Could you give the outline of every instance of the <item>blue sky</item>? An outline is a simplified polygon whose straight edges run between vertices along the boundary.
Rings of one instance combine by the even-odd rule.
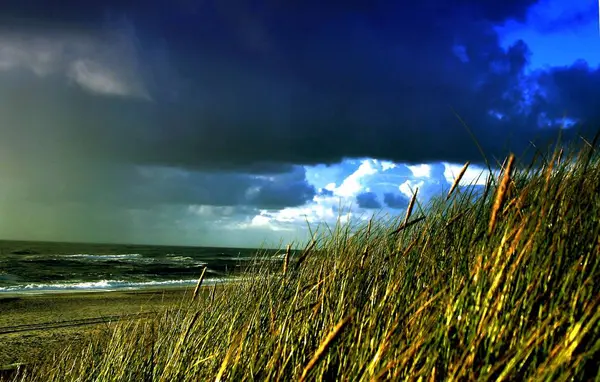
[[[509,21],[497,29],[505,47],[519,39],[523,39],[528,45],[532,51],[530,66],[533,70],[550,66],[568,66],[581,59],[586,60],[590,66],[600,66],[600,34],[598,10],[598,4],[592,1],[582,0],[569,1],[553,0],[545,0],[531,7],[528,13],[528,22]],[[570,25],[554,26],[553,22],[562,19],[571,19]]]
[[[321,1],[253,2],[242,0],[193,2],[154,0],[139,8],[129,1],[51,2],[39,0],[32,6],[9,0],[0,15],[0,213],[0,239],[18,239],[230,246],[276,245],[307,240],[307,224],[334,223],[338,220],[402,215],[415,189],[422,203],[447,190],[465,161],[473,162],[461,184],[482,184],[487,176],[480,153],[455,113],[468,124],[489,157],[499,159],[510,151],[523,154],[533,140],[542,145],[555,138],[567,115],[571,124],[563,131],[566,142],[600,127],[600,42],[597,4],[581,0],[511,0],[494,4],[467,0],[451,8],[443,1],[409,3],[348,1],[343,5]]]

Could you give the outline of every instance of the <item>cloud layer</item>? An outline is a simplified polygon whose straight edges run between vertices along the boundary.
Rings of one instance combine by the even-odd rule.
[[[524,153],[532,141],[545,142],[556,137],[566,111],[575,125],[562,133],[566,142],[596,129],[600,120],[600,70],[580,61],[570,66],[527,71],[532,52],[524,40],[503,47],[498,31],[503,24],[534,22],[547,33],[571,27],[581,16],[541,18],[530,10],[542,3],[532,0],[495,2],[462,0],[458,2],[427,1],[398,4],[388,1],[350,1],[341,6],[319,1],[269,1],[259,5],[243,0],[193,2],[157,0],[137,8],[133,1],[27,2],[8,0],[2,10],[0,36],[0,199],[6,232],[24,232],[29,224],[50,236],[59,232],[78,232],[78,226],[111,227],[110,239],[128,231],[134,239],[162,232],[165,238],[198,231],[211,238],[211,221],[221,226],[253,229],[288,228],[302,217],[332,219],[341,198],[357,204],[358,209],[402,211],[416,187],[424,199],[438,193],[449,183],[449,173],[466,160],[482,163],[482,158],[464,122],[490,158],[501,157],[509,150]],[[37,224],[26,216],[40,214]],[[59,223],[56,232],[43,227]],[[142,228],[153,217],[158,223]]]
[[[25,9],[16,14],[33,16],[42,27],[15,26],[0,33],[0,67],[4,92],[14,93],[14,87],[29,89],[5,108],[14,126],[48,123],[60,124],[65,141],[85,147],[102,145],[102,150],[91,150],[89,155],[122,157],[135,163],[184,167],[236,168],[255,163],[333,164],[345,157],[370,157],[419,163],[440,160],[462,161],[483,159],[454,111],[468,124],[487,153],[499,156],[509,149],[523,151],[535,137],[550,138],[556,134],[556,125],[540,129],[539,114],[560,114],[570,101],[557,96],[571,93],[575,85],[546,72],[530,79],[523,74],[530,52],[522,40],[504,51],[492,26],[507,19],[523,19],[532,1],[504,2],[502,6],[464,1],[450,8],[442,3],[423,2],[395,7],[388,2],[374,2],[368,7],[352,3],[343,8],[308,2],[265,5],[263,12],[254,12],[242,0],[234,0],[231,7],[201,7],[192,12],[185,6],[154,2],[145,9],[133,9],[125,3],[91,4],[104,10],[98,15],[121,14],[126,22],[110,22],[101,15],[81,33],[73,15],[80,11],[84,20],[94,17],[86,5],[75,6],[63,16],[45,19],[41,13]],[[592,125],[598,115],[585,103],[568,111],[577,119]],[[40,121],[22,112],[25,105],[36,113]],[[581,68],[565,68],[566,76],[576,76]],[[98,100],[97,94],[122,96],[111,100]],[[555,78],[551,83],[543,80],[549,75]],[[30,138],[30,130],[19,128]]]

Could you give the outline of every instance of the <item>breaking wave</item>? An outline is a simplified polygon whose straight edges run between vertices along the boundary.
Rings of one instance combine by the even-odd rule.
[[[183,286],[194,285],[198,279],[183,279],[181,280],[149,281],[142,281],[138,282],[134,281],[114,280],[104,280],[88,282],[47,283],[34,283],[23,285],[16,285],[5,287],[0,287],[0,293],[22,293],[24,292],[37,293],[63,291],[97,291],[120,290],[125,290],[138,289],[152,287]],[[227,281],[227,279],[221,278],[211,278],[203,280],[203,285],[212,284]]]

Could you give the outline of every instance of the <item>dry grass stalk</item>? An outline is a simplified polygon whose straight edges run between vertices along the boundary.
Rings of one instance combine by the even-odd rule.
[[[341,332],[342,329],[349,323],[353,316],[353,312],[351,314],[341,320],[336,325],[333,329],[321,343],[313,356],[304,369],[301,376],[300,381],[301,382],[305,381],[309,372],[314,368],[330,345],[337,337]]]
[[[508,158],[502,179],[498,188],[495,200],[492,209],[489,224],[488,234],[491,235],[494,229],[497,222],[497,217],[500,210],[505,199],[509,184],[510,184],[511,174],[515,158],[513,153]]]
[[[416,244],[419,238],[415,238],[406,248],[403,249],[403,247],[399,245],[392,253],[384,257],[384,262],[388,262],[392,257],[393,256],[397,256],[401,255],[402,256],[406,256],[407,253],[411,251]]]
[[[185,330],[175,345],[173,350],[173,354],[178,354],[180,350],[188,338],[190,332],[199,317],[200,313],[196,312],[190,321]],[[170,368],[176,357],[171,357],[165,366],[163,374],[160,380],[167,380],[168,376],[168,371],[170,371]]]
[[[199,278],[196,286],[194,291],[192,300],[195,300],[197,296],[203,281],[207,267],[205,266],[203,269],[201,274]]]
[[[390,232],[390,236],[392,236],[413,225],[425,219],[425,216],[421,216],[409,222],[403,224],[391,233]]]
[[[416,188],[415,192],[412,197],[410,201],[409,205],[407,209],[405,218],[403,224],[404,225],[406,225],[407,224],[410,217],[415,204],[417,195],[419,190],[420,189]]]
[[[215,295],[216,289],[216,283],[214,283],[212,288],[211,291],[210,296],[211,304],[215,303],[214,302]]]
[[[364,263],[368,255],[369,251],[369,241],[371,232],[372,222],[372,218],[371,218],[368,223],[366,239],[367,243],[363,252],[363,254],[361,258],[361,262],[360,267],[362,268],[364,267]]]
[[[374,372],[376,367],[378,363],[381,359],[385,351],[389,348],[391,336],[395,333],[399,323],[399,319],[396,319],[391,326],[383,340],[380,344],[376,353],[372,360],[367,368],[367,372],[373,377]]]
[[[418,241],[418,238],[414,240],[413,240],[409,245],[403,252],[402,254],[403,258],[405,256],[414,248]]]
[[[247,333],[248,326],[244,330],[238,331],[234,334],[234,323],[232,322],[229,328],[229,337],[231,341],[226,351],[225,356],[222,362],[218,372],[215,378],[215,382],[219,382],[223,380],[223,377],[234,352],[239,353],[237,352],[241,351],[240,345],[244,340]]]
[[[466,215],[469,211],[470,213],[470,208],[465,208],[465,209],[454,216],[446,223],[445,227],[448,228],[462,217]]]
[[[451,187],[447,195],[446,200],[449,200],[452,194],[457,187],[460,181],[464,175],[470,163],[468,160],[461,169],[459,173]]]
[[[289,264],[289,260],[291,252],[291,244],[288,244],[286,249],[286,253],[284,258],[283,269],[283,275],[286,275],[288,268]]]
[[[549,183],[552,175],[552,173],[554,166],[555,161],[556,153],[555,153],[552,158],[546,170],[546,175],[545,180],[547,184]]]
[[[308,256],[316,245],[317,243],[315,239],[313,239],[309,246],[308,246],[298,260],[296,264],[296,269],[298,269]]]
[[[223,376],[225,372],[230,358],[232,354],[232,352],[234,348],[234,344],[232,344],[226,353],[218,372],[215,378],[215,382],[221,382]]]
[[[562,148],[561,148],[558,155],[557,160],[557,165],[560,166],[562,162],[562,157],[564,153],[564,149]]]
[[[181,338],[181,343],[183,344],[188,338],[190,331],[195,324],[199,317],[200,313],[198,312],[196,312],[192,318],[183,335]]]

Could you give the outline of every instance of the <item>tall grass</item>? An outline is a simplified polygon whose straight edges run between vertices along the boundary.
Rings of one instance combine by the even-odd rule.
[[[594,148],[588,146],[567,158],[558,150],[528,168],[508,160],[497,181],[490,178],[481,194],[475,188],[453,187],[451,194],[438,198],[399,220],[373,220],[359,230],[339,223],[316,236],[298,255],[285,254],[284,261],[254,269],[249,279],[217,289],[202,288],[197,298],[156,318],[118,324],[108,336],[94,338],[82,352],[65,351],[20,374],[21,380],[60,381],[337,380],[348,381],[371,380],[572,380],[598,379],[595,361],[600,354],[600,271],[600,160]]]

